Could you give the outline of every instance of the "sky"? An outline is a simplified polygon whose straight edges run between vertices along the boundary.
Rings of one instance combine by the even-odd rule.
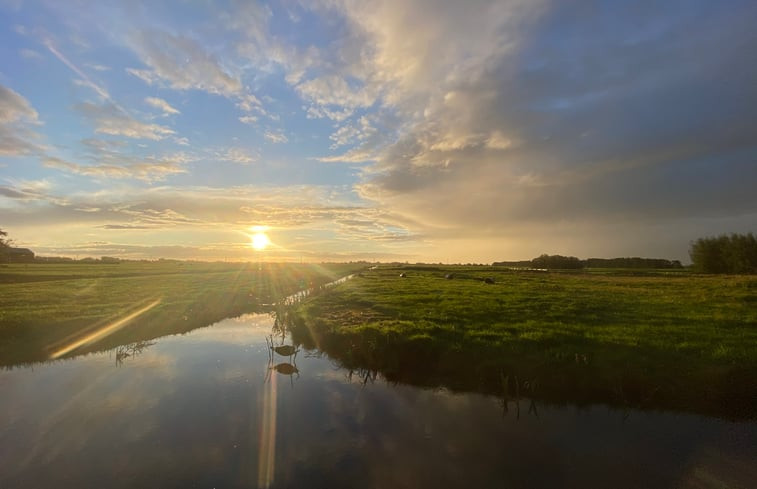
[[[0,226],[17,244],[45,255],[234,260],[489,262],[532,258],[543,253],[593,257],[640,256],[687,260],[690,242],[700,237],[757,229],[757,2],[749,1],[406,0],[158,1],[42,1],[0,0]]]

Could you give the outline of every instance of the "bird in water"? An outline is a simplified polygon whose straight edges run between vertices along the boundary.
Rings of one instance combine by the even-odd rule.
[[[272,368],[282,374],[290,376],[294,374],[300,374],[296,366],[288,363],[279,363]]]
[[[295,354],[298,350],[292,345],[280,345],[282,346],[277,346],[273,347],[273,350],[278,354],[282,356],[291,356]]]

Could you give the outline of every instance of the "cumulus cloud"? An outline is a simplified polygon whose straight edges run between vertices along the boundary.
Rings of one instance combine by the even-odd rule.
[[[164,114],[169,115],[178,114],[181,112],[173,107],[166,101],[160,98],[152,97],[145,98],[145,103],[157,109],[161,110]]]
[[[376,162],[365,169],[359,191],[363,197],[422,224],[420,230],[442,238],[454,233],[503,239],[515,234],[535,236],[534,225],[570,235],[556,223],[573,222],[578,228],[591,222],[605,230],[616,220],[633,220],[643,227],[673,219],[699,219],[738,212],[748,215],[757,209],[757,199],[746,188],[757,179],[753,148],[756,120],[751,110],[757,101],[757,68],[747,60],[757,41],[751,23],[757,16],[757,8],[724,9],[709,3],[623,6],[611,12],[542,2],[499,1],[457,3],[384,1],[364,5],[352,1],[331,2],[314,10],[342,16],[350,31],[334,50],[342,62],[333,63],[336,74],[300,80],[298,93],[316,108],[350,112],[371,102],[396,113],[403,131],[374,153],[360,148],[318,159],[322,161],[357,161],[375,154]],[[347,123],[332,134],[333,148],[352,143],[359,134],[357,124]],[[352,79],[350,84],[333,81]]]

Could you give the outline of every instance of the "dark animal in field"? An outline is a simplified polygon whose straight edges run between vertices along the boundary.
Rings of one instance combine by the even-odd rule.
[[[399,277],[402,278],[406,278],[406,274],[403,272],[404,273],[400,273]]]
[[[446,274],[444,278],[449,280],[454,278],[454,275],[451,273],[447,273],[449,274]]]
[[[489,284],[493,284],[495,283],[493,279],[488,277],[484,279],[484,283]]]

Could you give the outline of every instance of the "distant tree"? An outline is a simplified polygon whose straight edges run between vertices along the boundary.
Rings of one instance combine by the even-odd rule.
[[[646,269],[663,269],[682,268],[680,261],[676,260],[659,259],[653,258],[629,257],[623,257],[621,258],[612,258],[608,259],[600,258],[590,258],[586,260],[586,266],[592,268],[623,268]]]
[[[1,229],[0,230],[0,263],[6,263],[9,261],[10,253],[10,249],[12,245],[12,241],[7,238],[7,232]]]
[[[531,264],[534,268],[557,269],[580,269],[584,267],[584,263],[578,258],[573,256],[551,255],[543,254],[538,257],[531,260]]]
[[[703,273],[717,273],[750,274],[757,273],[757,238],[751,233],[744,235],[739,234],[721,235],[716,237],[700,238],[692,243],[689,252],[692,263],[692,268],[696,271]]]

